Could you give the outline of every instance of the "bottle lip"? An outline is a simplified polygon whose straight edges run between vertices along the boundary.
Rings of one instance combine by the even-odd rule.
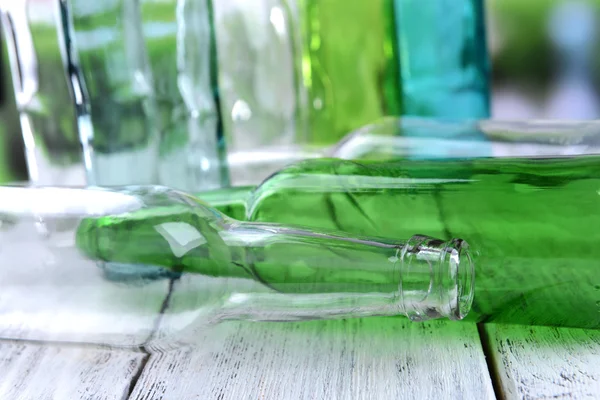
[[[402,265],[399,292],[404,314],[414,321],[423,321],[435,318],[445,317],[451,320],[462,320],[470,311],[474,298],[475,270],[469,244],[464,240],[456,238],[449,241],[444,241],[423,235],[415,235],[409,240],[402,253]],[[422,280],[421,285],[427,284],[427,273],[429,280],[428,288],[422,287],[421,291],[412,292],[412,299],[407,296],[404,282],[412,276],[420,276]]]
[[[453,320],[460,320],[466,317],[470,310],[473,302],[474,296],[475,273],[473,257],[472,257],[469,244],[465,240],[459,239],[452,239],[447,245],[444,251],[443,260],[449,267],[450,273],[455,273],[456,281],[456,297],[455,304],[451,308],[454,312],[447,317]]]

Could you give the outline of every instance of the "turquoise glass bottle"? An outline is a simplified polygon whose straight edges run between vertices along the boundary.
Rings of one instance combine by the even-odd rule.
[[[402,90],[402,114],[407,115],[458,118],[487,118],[490,113],[489,82],[489,63],[486,40],[484,0],[441,0],[424,2],[419,0],[394,0],[395,25],[400,65],[400,78]]]

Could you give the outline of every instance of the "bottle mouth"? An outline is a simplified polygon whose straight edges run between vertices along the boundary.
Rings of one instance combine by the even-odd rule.
[[[452,311],[448,318],[454,320],[461,320],[469,313],[474,299],[474,291],[475,275],[473,258],[470,251],[468,243],[461,239],[454,239],[446,243],[442,258],[442,265],[448,266],[448,273],[455,276],[455,288],[456,298],[450,308]]]
[[[400,290],[402,305],[405,314],[413,321],[421,321],[443,317],[452,320],[460,320],[466,317],[470,310],[473,302],[475,277],[474,263],[468,243],[461,239],[453,239],[447,242],[422,235],[416,235],[409,240],[402,254],[402,260]]]

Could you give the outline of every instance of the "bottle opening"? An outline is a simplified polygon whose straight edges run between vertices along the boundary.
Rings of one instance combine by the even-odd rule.
[[[447,265],[451,274],[456,270],[456,301],[453,307],[453,315],[448,316],[450,319],[459,320],[463,319],[467,315],[471,308],[474,296],[474,262],[467,242],[461,239],[454,239],[448,242],[444,254],[444,258],[441,265]]]
[[[412,237],[403,250],[400,285],[401,306],[408,317],[414,321],[420,321],[443,317],[453,320],[463,319],[471,309],[474,293],[474,265],[468,243],[461,239],[453,239],[447,242],[426,236],[418,235]]]

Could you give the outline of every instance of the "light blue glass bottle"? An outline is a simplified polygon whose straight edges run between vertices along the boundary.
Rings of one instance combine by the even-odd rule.
[[[486,42],[484,9],[483,0],[440,0],[432,1],[412,0],[395,0],[394,6],[397,40],[400,62],[400,76],[402,84],[403,115],[431,116],[450,118],[487,118],[490,113],[489,84],[489,66]]]
[[[444,0],[430,1],[408,0],[394,0],[396,40],[399,55],[402,111],[403,115],[412,116],[443,118],[456,121],[466,119],[480,119],[490,117],[489,65],[486,42],[483,0]],[[481,137],[479,152],[483,155],[492,156],[493,151],[491,144]],[[420,139],[427,136],[427,132],[413,129],[403,132],[403,136]],[[450,139],[461,137],[461,129],[444,131],[444,137]],[[434,153],[444,153],[443,143],[432,143]],[[413,154],[408,157],[414,159],[421,159],[421,155]]]

